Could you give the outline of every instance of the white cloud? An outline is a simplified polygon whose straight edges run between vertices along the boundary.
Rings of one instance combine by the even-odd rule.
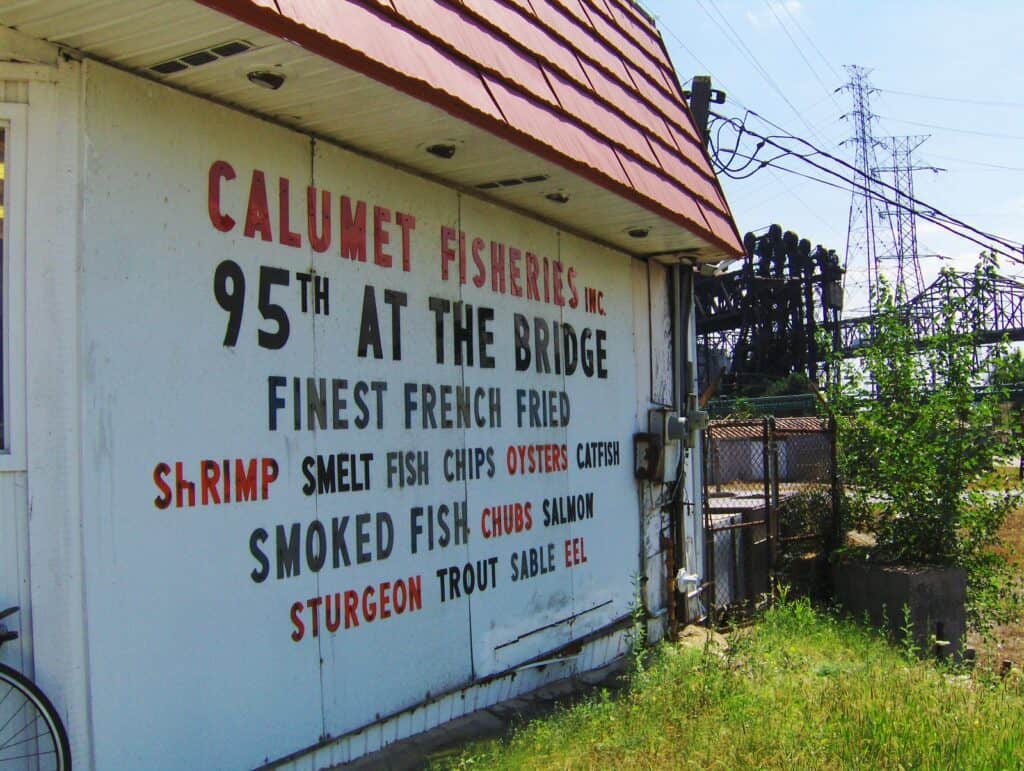
[[[764,10],[748,10],[745,15],[747,22],[754,27],[777,27],[780,22],[786,23],[786,14],[795,17],[799,16],[803,6],[799,0],[770,0],[766,9],[763,4],[758,7]]]

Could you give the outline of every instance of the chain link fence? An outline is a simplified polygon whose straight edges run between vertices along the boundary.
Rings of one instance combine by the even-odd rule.
[[[727,609],[752,609],[769,594],[774,582],[783,581],[798,591],[819,596],[828,589],[827,557],[838,537],[839,522],[834,425],[830,420],[818,418],[766,418],[741,420],[714,420],[704,433],[706,572],[711,585],[710,600],[718,614]]]

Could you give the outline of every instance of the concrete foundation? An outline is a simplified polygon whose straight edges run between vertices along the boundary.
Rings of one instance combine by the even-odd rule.
[[[941,658],[952,656],[958,661],[961,657],[965,635],[966,572],[962,568],[944,567],[884,565],[850,561],[833,566],[834,596],[845,610],[860,620],[866,618],[874,625],[887,629],[899,639],[903,638],[905,625],[904,608],[908,607],[915,645],[926,654],[934,654]]]

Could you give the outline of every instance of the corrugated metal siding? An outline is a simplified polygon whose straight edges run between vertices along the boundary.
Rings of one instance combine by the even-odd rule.
[[[29,101],[29,83],[26,81],[19,81],[5,80],[0,82],[0,102],[9,103],[27,104]]]

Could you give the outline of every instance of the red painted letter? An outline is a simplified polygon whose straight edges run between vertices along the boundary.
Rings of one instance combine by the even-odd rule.
[[[291,639],[296,642],[302,640],[304,633],[304,624],[301,617],[303,607],[303,603],[299,602],[294,602],[291,608],[291,619],[295,629],[291,634]]]
[[[270,242],[272,238],[264,174],[261,170],[253,170],[244,233],[246,237],[253,238],[258,231],[262,240]]]
[[[261,463],[261,473],[262,483],[261,487],[262,499],[265,500],[269,497],[269,486],[277,480],[279,469],[278,464],[274,458],[262,458]]]
[[[171,499],[171,488],[163,478],[169,474],[171,470],[169,465],[165,463],[160,463],[154,468],[153,479],[161,494],[154,499],[155,506],[160,509],[165,509],[170,505]]]
[[[279,180],[279,236],[281,244],[299,248],[301,245],[301,238],[300,234],[290,230],[290,184],[287,178],[281,177]]]
[[[341,196],[341,257],[362,262],[366,262],[366,203],[358,200],[353,214],[351,201],[348,196]]]
[[[401,229],[402,235],[402,267],[404,272],[410,272],[411,268],[411,252],[410,254],[411,240],[410,235],[412,230],[415,229],[416,221],[413,215],[398,212],[396,215],[396,221]]]
[[[236,174],[231,165],[224,161],[217,160],[211,165],[208,178],[208,209],[211,222],[216,229],[222,232],[229,232],[236,224],[234,219],[229,215],[222,213],[220,206],[220,185],[222,179],[231,180],[236,179]]]
[[[391,223],[391,211],[384,207],[378,206],[374,206],[374,261],[378,266],[392,268],[392,256],[384,251],[384,247],[388,245],[390,238],[388,231],[384,227],[384,223]]]
[[[448,226],[441,226],[441,272],[442,280],[448,280],[449,274],[449,263],[455,259],[455,254],[454,249],[451,243],[455,237],[455,233],[454,229]]]
[[[320,234],[317,233],[316,188],[307,186],[307,219],[308,225],[307,230],[310,244],[314,251],[321,253],[327,251],[330,245],[332,237],[330,197],[330,192],[325,190],[321,193]]]

